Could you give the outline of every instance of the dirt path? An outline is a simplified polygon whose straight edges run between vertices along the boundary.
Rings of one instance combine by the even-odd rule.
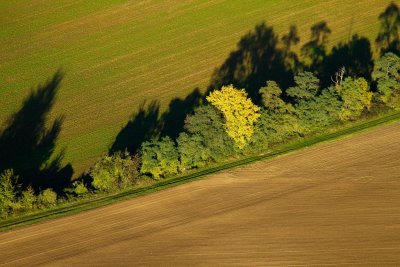
[[[310,265],[314,264],[373,265],[389,265],[400,264],[400,124],[386,126],[354,137],[325,144],[266,162],[261,162],[247,167],[213,175],[209,178],[91,211],[0,234],[0,265],[18,266],[22,265],[77,266],[108,265],[216,265]]]

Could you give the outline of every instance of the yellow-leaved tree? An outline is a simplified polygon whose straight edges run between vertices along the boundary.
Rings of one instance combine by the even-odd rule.
[[[224,86],[219,90],[214,91],[206,98],[208,102],[222,112],[225,118],[225,130],[229,136],[234,140],[238,147],[242,149],[250,140],[254,132],[254,124],[260,116],[260,108],[257,106],[247,97],[247,92],[243,89],[237,89],[230,85],[228,86]]]

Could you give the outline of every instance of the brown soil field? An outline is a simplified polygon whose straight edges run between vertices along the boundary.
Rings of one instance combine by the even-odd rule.
[[[182,266],[197,265],[243,265],[247,266],[266,265],[400,265],[400,124],[396,123],[347,138],[315,146],[293,154],[212,175],[204,179],[112,205],[31,226],[24,227],[0,234],[0,265],[11,266],[82,266],[105,265],[109,266],[158,265]]]

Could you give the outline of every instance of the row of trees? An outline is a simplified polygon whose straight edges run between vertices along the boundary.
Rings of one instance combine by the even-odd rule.
[[[319,79],[312,72],[302,72],[295,76],[295,85],[284,92],[275,81],[268,81],[259,90],[262,105],[258,106],[251,101],[244,89],[236,89],[230,84],[212,92],[206,97],[206,101],[186,117],[183,130],[175,140],[167,136],[142,143],[139,153],[133,156],[129,153],[119,151],[102,157],[91,169],[89,174],[91,182],[76,181],[63,192],[68,199],[84,196],[91,192],[114,192],[128,188],[147,178],[157,180],[202,167],[254,153],[264,152],[273,146],[323,130],[335,124],[356,119],[374,107],[379,111],[383,109],[396,109],[400,107],[400,58],[392,53],[387,53],[377,60],[372,74],[375,91],[371,91],[370,85],[364,78],[348,77],[344,68],[340,69],[332,78],[332,84],[326,88],[321,88]],[[36,195],[31,187],[22,188],[12,170],[6,170],[0,177],[0,213],[3,217],[16,212],[29,211],[50,207],[65,199],[57,199],[57,195],[52,189],[46,189]]]
[[[288,88],[284,95],[278,84],[274,81],[267,81],[265,86],[259,89],[262,101],[261,107],[256,105],[248,98],[245,89],[237,89],[230,85],[212,92],[206,97],[207,101],[186,118],[183,132],[174,140],[167,136],[142,143],[139,155],[130,161],[129,154],[125,154],[126,165],[120,164],[121,152],[117,153],[112,156],[107,156],[99,161],[92,171],[93,186],[98,189],[107,191],[115,189],[115,181],[125,179],[119,178],[121,173],[132,173],[131,168],[136,168],[135,177],[142,175],[150,176],[156,179],[164,178],[205,166],[248,154],[266,150],[271,147],[294,138],[300,138],[307,134],[318,132],[334,124],[356,119],[370,110],[373,106],[379,109],[399,107],[400,93],[400,58],[392,53],[387,53],[376,61],[375,68],[373,74],[376,91],[372,92],[369,84],[364,78],[346,77],[345,69],[340,69],[332,78],[332,85],[326,88],[320,88],[320,80],[311,72],[303,72],[295,76],[295,86]],[[115,177],[108,187],[98,187],[96,180],[109,181],[109,175]],[[115,163],[109,162],[116,170],[103,163],[107,158]],[[100,178],[100,171],[108,173]],[[134,167],[130,166],[127,162],[134,162]],[[120,181],[120,185],[127,184]]]
[[[295,86],[289,87],[282,96],[282,90],[275,81],[267,81],[265,86],[259,89],[263,105],[257,106],[252,103],[244,89],[236,89],[232,86],[225,86],[220,90],[211,92],[207,98],[207,103],[197,108],[194,112],[186,118],[184,130],[175,141],[168,137],[143,143],[140,153],[142,158],[141,173],[153,176],[154,178],[167,177],[190,169],[197,168],[246,154],[265,150],[274,145],[318,131],[336,123],[354,120],[370,109],[372,105],[393,108],[399,107],[400,58],[391,53],[387,53],[377,61],[373,74],[377,89],[375,93],[371,91],[370,86],[364,78],[345,77],[345,69],[340,69],[332,79],[332,85],[326,88],[319,88],[320,81],[312,72],[299,73],[295,78]]]

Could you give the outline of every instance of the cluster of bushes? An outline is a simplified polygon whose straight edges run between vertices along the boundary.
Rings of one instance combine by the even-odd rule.
[[[191,170],[208,166],[212,164],[267,150],[276,145],[317,132],[336,124],[356,119],[374,107],[378,110],[387,109],[396,109],[400,107],[400,58],[392,53],[387,53],[377,60],[372,75],[372,87],[363,77],[346,77],[346,69],[340,69],[332,78],[332,84],[326,88],[321,88],[319,79],[311,72],[300,72],[294,79],[294,85],[283,91],[275,81],[267,81],[264,87],[259,89],[260,102],[256,106],[251,100],[244,89],[237,89],[230,85],[212,92],[206,97],[206,101],[186,117],[183,132],[174,140],[167,136],[142,143],[139,153],[134,156],[127,152],[118,152],[101,157],[89,172],[90,182],[76,181],[59,196],[50,188],[37,192],[30,187],[23,188],[18,182],[18,176],[11,170],[6,170],[0,177],[0,216],[5,217],[10,214],[48,208],[69,200],[85,196],[93,192],[107,193],[120,191],[136,185],[142,181],[150,178],[156,180],[176,175]]]
[[[57,205],[57,194],[53,190],[49,188],[42,191],[37,195],[35,195],[34,190],[30,187],[28,187],[24,190],[22,190],[22,186],[18,183],[19,176],[14,174],[13,170],[7,170],[2,174],[0,176],[0,217],[6,217],[11,214],[21,212],[47,208]]]
[[[104,192],[110,192],[124,189],[131,186],[135,183],[139,176],[138,170],[140,163],[138,156],[133,157],[127,152],[118,152],[111,155],[106,155],[99,160],[90,171],[90,175],[92,179],[92,187],[96,190]]]

